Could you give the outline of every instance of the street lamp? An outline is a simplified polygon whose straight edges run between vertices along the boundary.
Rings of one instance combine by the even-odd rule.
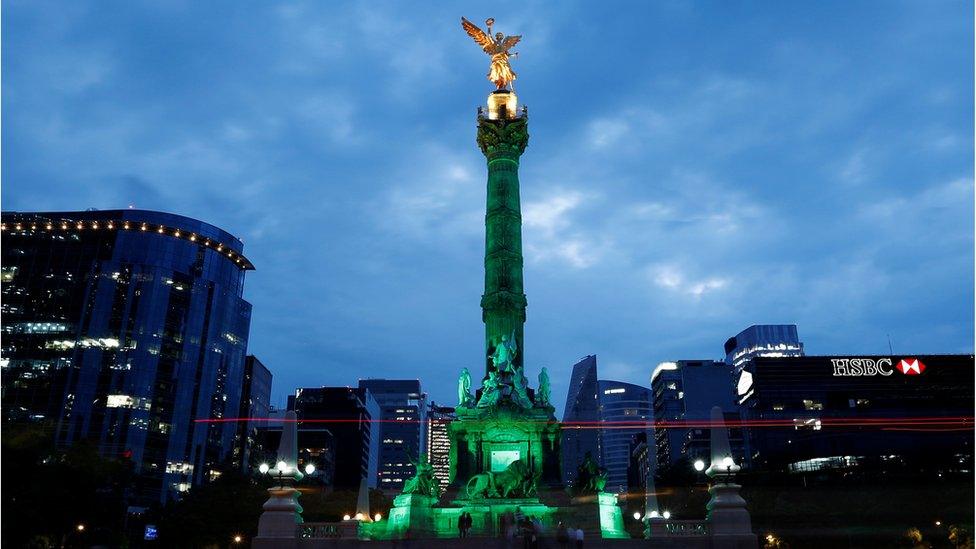
[[[85,529],[86,528],[84,524],[83,523],[79,523],[76,527],[76,530],[79,532],[83,532]]]
[[[310,476],[315,472],[315,468],[314,464],[310,463],[305,466],[305,473]]]
[[[670,519],[671,515],[672,514],[668,511],[664,511],[662,515],[665,520],[666,520]]]
[[[641,516],[641,513],[639,512],[634,512],[633,517],[636,520],[640,520]]]
[[[380,513],[376,513],[374,517],[374,521],[378,522],[381,520],[382,516]]]
[[[695,470],[698,472],[702,472],[705,468],[705,464],[703,460],[700,459],[695,461],[693,465]]]
[[[233,538],[233,542],[236,544],[238,544],[242,542],[243,540],[242,536],[240,535],[235,535]]]
[[[261,463],[259,467],[259,471],[262,475],[267,474],[270,469],[269,465],[266,463]]]

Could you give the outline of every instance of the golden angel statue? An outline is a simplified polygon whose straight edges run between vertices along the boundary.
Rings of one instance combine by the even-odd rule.
[[[489,32],[483,31],[473,23],[462,17],[461,22],[463,28],[487,54],[491,56],[490,70],[487,78],[496,85],[497,89],[504,89],[517,78],[509,63],[509,50],[520,41],[522,35],[506,36],[500,32],[496,33],[495,37],[491,37],[491,28],[494,23],[494,19],[490,18],[485,21]]]

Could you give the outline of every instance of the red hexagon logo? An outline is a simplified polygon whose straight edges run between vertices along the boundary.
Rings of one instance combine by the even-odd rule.
[[[897,369],[902,373],[908,375],[920,375],[925,371],[926,367],[921,361],[916,358],[906,358],[901,360],[897,365]]]

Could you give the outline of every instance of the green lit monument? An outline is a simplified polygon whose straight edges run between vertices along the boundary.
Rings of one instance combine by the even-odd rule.
[[[527,110],[518,106],[516,93],[510,87],[516,76],[509,64],[509,51],[522,37],[491,33],[492,18],[487,21],[487,33],[462,17],[462,28],[492,57],[488,77],[497,88],[488,95],[487,109],[479,108],[477,120],[477,143],[488,162],[485,253],[485,290],[481,299],[482,317],[485,325],[484,370],[480,388],[473,390],[471,372],[463,368],[458,380],[457,420],[447,427],[451,443],[449,484],[443,495],[431,487],[422,468],[397,498],[386,525],[386,536],[423,536],[456,537],[458,516],[470,512],[473,535],[499,535],[504,515],[518,511],[552,526],[557,516],[568,513],[579,524],[579,512],[572,513],[565,507],[569,500],[561,483],[560,428],[550,401],[549,375],[544,367],[538,372],[538,389],[530,389],[524,366],[525,348],[523,333],[527,303],[523,288],[520,193],[518,173],[519,161],[528,143]],[[613,494],[593,493],[587,506],[594,529],[600,527],[604,536],[622,537],[619,508]],[[613,526],[603,529],[603,514]]]

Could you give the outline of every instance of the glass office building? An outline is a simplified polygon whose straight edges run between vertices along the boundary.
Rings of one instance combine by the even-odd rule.
[[[600,432],[600,462],[607,469],[608,477],[605,491],[620,493],[628,491],[628,467],[630,460],[632,439],[637,434],[650,432],[653,413],[651,402],[651,392],[648,388],[618,381],[600,380],[598,384],[599,416],[604,425]],[[625,423],[639,422],[643,426],[629,427]]]
[[[239,413],[251,307],[242,297],[245,272],[254,268],[242,254],[243,242],[215,226],[179,215],[131,209],[75,212],[7,212],[2,214],[2,311],[3,339],[0,361],[3,382],[2,411],[6,422],[33,422],[50,428],[59,447],[83,440],[96,444],[103,456],[130,459],[141,483],[138,496],[147,500],[163,500],[217,474],[232,462],[240,433],[234,423],[194,423],[194,419],[233,417]]]
[[[735,370],[736,374],[741,371],[744,364],[755,357],[776,357],[803,356],[804,352],[803,344],[799,339],[796,325],[752,325],[726,341],[724,348],[726,355],[725,362]]]
[[[587,428],[587,424],[597,422],[599,418],[599,412],[597,372],[597,361],[595,355],[588,355],[574,365],[564,410],[561,447],[562,451],[562,474],[564,483],[568,485],[575,480],[577,468],[588,452],[594,459],[599,460],[599,441],[598,430],[594,428]]]

